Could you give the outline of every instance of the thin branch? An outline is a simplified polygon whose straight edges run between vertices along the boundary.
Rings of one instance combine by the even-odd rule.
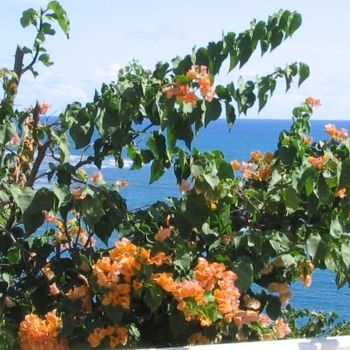
[[[133,138],[134,141],[139,135],[144,133],[152,127],[156,125],[153,123],[152,123],[150,124],[142,130],[136,134]]]
[[[36,62],[38,58],[40,51],[40,45],[41,44],[37,43],[35,45],[35,53],[32,60],[26,67],[22,69],[21,74],[21,75],[33,67],[33,66]],[[43,21],[42,17],[43,13],[43,11],[41,11],[40,22],[39,21],[39,26],[37,29],[38,34],[42,29]]]
[[[20,78],[22,74],[23,61],[24,57],[24,53],[20,46],[17,46],[15,56],[14,70],[17,76],[19,83]]]
[[[34,162],[31,173],[26,183],[26,186],[29,187],[33,186],[34,183],[41,164],[46,155],[46,151],[48,148],[50,144],[50,141],[48,141],[38,147],[38,152],[37,157]]]
[[[4,231],[6,234],[16,246],[20,248],[20,249],[31,257],[32,257],[32,253],[28,250],[20,243],[17,240],[11,232],[5,229]]]

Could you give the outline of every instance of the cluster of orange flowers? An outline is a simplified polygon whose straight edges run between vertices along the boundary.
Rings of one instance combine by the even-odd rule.
[[[289,288],[288,284],[286,283],[279,283],[273,282],[268,285],[268,290],[273,293],[274,292],[278,292],[281,304],[282,305],[287,305],[289,301],[289,300],[293,295],[292,291]]]
[[[238,277],[231,271],[226,271],[225,265],[220,263],[209,263],[204,258],[200,258],[194,272],[195,280],[183,280],[177,283],[173,278],[173,274],[169,273],[160,273],[153,275],[153,280],[161,286],[165,290],[173,295],[179,303],[177,308],[183,312],[187,321],[197,319],[202,326],[210,326],[212,322],[200,309],[208,303],[206,296],[207,291],[211,291],[217,304],[218,310],[224,317],[227,322],[232,321],[239,309],[239,300],[240,294],[234,282]],[[197,307],[193,307],[193,304],[187,302],[194,299]]]
[[[314,167],[318,169],[322,169],[325,165],[329,158],[327,155],[323,155],[323,156],[316,157],[310,156],[308,160],[310,164],[314,166]]]
[[[302,263],[299,267],[300,274],[300,278],[303,283],[304,286],[306,287],[310,287],[312,283],[312,273],[314,269],[314,267],[313,263],[309,260],[305,261],[307,262]]]
[[[54,223],[57,227],[59,231],[55,234],[55,240],[57,243],[61,243],[61,248],[68,248],[69,246],[68,241],[77,238],[77,241],[83,246],[91,247],[95,245],[96,241],[93,237],[89,237],[87,231],[80,227],[79,223],[76,219],[72,219],[67,221],[68,227],[66,227],[62,219],[58,218],[50,212],[45,214],[45,220],[49,222]]]
[[[196,332],[188,338],[187,343],[188,341],[188,345],[203,345],[210,344],[210,342],[209,338],[205,336],[200,332]]]
[[[128,338],[128,332],[126,328],[117,326],[109,326],[105,328],[98,328],[94,329],[87,339],[91,347],[94,348],[98,347],[105,338],[109,337],[110,342],[110,347],[113,348],[120,344],[124,346],[127,344]]]
[[[67,292],[66,296],[71,300],[83,299],[82,300],[82,306],[83,310],[90,311],[92,310],[92,304],[91,299],[92,297],[90,288],[86,285],[83,285],[79,286],[75,286]]]
[[[341,199],[345,198],[347,190],[346,188],[340,188],[340,189],[336,191],[335,196]]]
[[[165,227],[161,226],[157,233],[154,235],[155,240],[162,242],[171,236],[173,231],[175,228],[172,224],[171,226],[171,221],[173,217],[174,216],[168,215],[165,220]]]
[[[215,91],[213,89],[213,79],[208,73],[208,69],[206,66],[202,65],[200,67],[196,65],[193,65],[186,75],[190,80],[197,80],[199,85],[202,96],[206,98],[210,103],[215,95]]]
[[[339,130],[337,130],[336,126],[333,124],[328,124],[324,126],[326,131],[332,138],[334,138],[341,142],[342,141],[348,138],[348,133],[347,129],[343,128],[342,128]]]
[[[308,97],[305,101],[308,105],[315,108],[319,108],[321,105],[321,101],[319,99],[315,99],[311,97]]]
[[[163,252],[158,252],[152,258],[150,249],[141,248],[133,244],[128,239],[124,238],[115,244],[115,248],[109,252],[109,257],[103,257],[97,261],[93,268],[93,272],[97,278],[97,283],[104,288],[111,290],[111,292],[104,297],[102,301],[103,305],[120,305],[127,309],[130,305],[130,296],[132,279],[135,277],[137,271],[141,270],[142,267],[146,265],[153,265],[160,266],[164,264],[170,265],[172,262],[171,258]],[[133,284],[137,289],[140,288],[140,282],[134,280]]]
[[[206,98],[210,103],[215,95],[213,87],[213,81],[212,77],[208,73],[208,68],[205,66],[201,66],[193,65],[190,70],[186,73],[186,77],[191,81],[196,81],[199,85],[200,92],[202,96]],[[191,90],[190,84],[180,81],[178,78],[175,82],[175,86],[167,88],[165,93],[167,98],[175,97],[177,101],[189,103],[193,105],[197,103],[198,99],[197,95]]]
[[[245,178],[250,179],[261,181],[267,178],[271,175],[272,171],[270,164],[273,158],[273,154],[270,152],[266,152],[264,156],[260,151],[252,151],[251,154],[251,161],[247,162],[243,162],[241,163],[236,160],[231,161],[231,165],[234,170],[240,170]]]
[[[19,329],[20,346],[22,350],[69,350],[68,342],[64,339],[58,339],[57,337],[59,332],[62,327],[62,319],[56,315],[56,310],[54,310],[45,314],[45,320],[41,319],[33,313],[26,315],[24,321],[21,322]]]
[[[222,316],[225,322],[229,323],[233,322],[240,332],[244,324],[258,323],[261,327],[268,327],[273,324],[272,320],[265,314],[260,314],[261,303],[248,295],[243,296],[244,307],[240,310],[240,292],[234,283],[237,278],[236,274],[226,269],[225,265],[221,263],[209,263],[205,258],[200,258],[198,263],[194,270],[194,280],[189,280],[175,281],[172,273],[158,273],[153,275],[152,279],[166,291],[172,294],[178,302],[177,308],[184,313],[186,321],[198,320],[203,327],[210,326],[214,320],[211,320],[204,311],[208,304],[212,303],[211,298],[214,297],[216,306],[218,311]],[[278,320],[269,334],[273,337],[282,338],[289,334],[290,330],[287,324],[283,320]],[[278,291],[281,295],[281,301],[285,303],[291,293],[284,283],[280,285],[276,283],[276,286],[271,285],[271,291]],[[189,344],[207,344],[211,341],[200,333],[194,333],[188,340]]]
[[[195,105],[197,102],[198,98],[195,93],[190,90],[190,85],[179,82],[176,82],[175,86],[171,87],[166,90],[166,96],[168,99],[174,97],[175,97],[177,101],[182,102],[191,103],[189,104]]]

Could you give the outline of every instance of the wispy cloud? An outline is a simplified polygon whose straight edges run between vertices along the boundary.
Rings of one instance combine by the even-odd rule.
[[[122,66],[118,63],[113,63],[106,67],[102,67],[98,66],[96,69],[95,74],[96,77],[101,78],[116,78],[117,74],[121,67]]]

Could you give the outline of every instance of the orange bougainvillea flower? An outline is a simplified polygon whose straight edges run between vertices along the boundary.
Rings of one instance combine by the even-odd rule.
[[[315,108],[319,108],[321,105],[321,104],[320,100],[312,98],[313,97],[308,97],[305,101],[308,105]]]
[[[203,345],[210,344],[210,339],[205,336],[201,334],[203,333],[198,332],[189,337],[187,341],[188,341],[188,345]]]
[[[69,346],[66,340],[57,338],[59,332],[62,327],[62,319],[56,315],[56,310],[46,313],[45,319],[41,319],[33,313],[26,315],[24,321],[21,322],[18,333],[20,340],[20,345],[22,350],[69,350]]]
[[[131,287],[129,284],[125,283],[120,283],[122,284],[118,284],[114,287],[113,291],[106,295],[102,300],[102,304],[105,305],[119,305],[126,309],[129,309],[130,305],[130,297]]]
[[[303,142],[306,144],[311,144],[313,142],[313,138],[309,136],[305,137],[304,136]]]
[[[115,184],[117,187],[126,187],[130,184],[126,181],[117,180]]]
[[[190,190],[191,190],[191,184],[186,181],[187,180],[182,179],[181,183],[179,187],[180,191],[182,192],[186,192]]]
[[[142,288],[143,284],[142,282],[138,280],[134,280],[133,283],[133,288],[136,290],[138,290]]]
[[[73,194],[74,199],[79,200],[83,200],[86,196],[85,192],[84,194],[82,188],[79,187],[77,188],[72,191],[72,196]]]
[[[202,287],[207,290],[212,290],[214,287],[217,279],[221,279],[225,270],[224,264],[220,263],[213,263],[209,264],[207,260],[203,258],[199,258],[197,266],[195,268],[195,277]]]
[[[306,287],[310,287],[312,283],[312,273],[314,269],[314,264],[309,260],[308,260],[300,264],[299,268],[300,274],[300,278],[302,281],[304,286]]]
[[[272,320],[268,315],[264,314],[259,314],[258,321],[257,321],[261,326],[266,327],[270,326],[272,324]]]
[[[338,190],[337,190],[335,194],[335,196],[341,199],[345,198],[347,190],[346,188],[342,188]]]
[[[324,126],[326,131],[332,138],[334,138],[341,142],[342,141],[348,138],[348,133],[347,129],[341,128],[343,129],[338,130],[334,124],[328,124]]]
[[[279,283],[273,282],[268,285],[268,290],[273,293],[274,292],[280,293],[279,294],[279,296],[281,304],[285,306],[286,305],[288,304],[289,300],[293,295],[293,293],[291,292],[287,283]]]
[[[98,347],[101,343],[106,337],[110,337],[110,347],[113,348],[117,346],[117,345],[121,345],[126,346],[128,339],[128,332],[126,328],[117,326],[109,326],[105,328],[97,328],[92,331],[88,337],[88,341],[91,347],[94,348]]]
[[[49,286],[50,294],[54,296],[60,294],[60,291],[56,284],[56,282],[55,282]]]
[[[51,104],[50,104],[46,102],[42,103],[39,106],[39,115],[45,115],[50,108],[51,108]]]
[[[211,102],[216,94],[213,88],[213,80],[212,76],[208,74],[208,69],[205,65],[200,67],[193,65],[190,70],[186,73],[186,77],[191,81],[195,81],[199,84],[199,88],[201,95]],[[186,102],[194,105],[198,102],[198,98],[191,88],[190,84],[182,82],[180,79],[177,79],[174,86],[168,87],[165,91],[166,97],[169,98],[175,97],[177,101],[182,102]]]
[[[15,146],[16,146],[20,144],[21,140],[20,136],[17,133],[11,138],[10,143]]]
[[[330,158],[326,155],[322,155],[324,156],[316,157],[310,156],[308,160],[310,164],[312,164],[315,168],[320,169],[322,169],[325,165],[327,161]]]
[[[99,183],[103,182],[103,176],[101,172],[94,172],[91,178],[92,180],[93,181],[97,183]]]
[[[162,242],[171,236],[172,232],[174,228],[172,227],[163,228],[162,226],[161,226],[159,231],[154,235],[155,240]]]
[[[264,160],[268,163],[270,163],[272,160],[274,156],[273,155],[271,152],[266,152],[264,156]]]
[[[256,161],[258,162],[259,161],[263,159],[263,154],[258,150],[256,151],[251,152],[251,158]]]
[[[48,263],[41,269],[44,274],[48,280],[52,280],[55,276],[54,272],[51,269],[51,267],[50,263]]]
[[[190,69],[186,74],[187,78],[191,80],[195,79],[197,77],[197,73],[195,69]]]
[[[168,99],[174,97],[175,97],[177,101],[182,102],[186,102],[191,104],[194,105],[196,104],[198,99],[194,92],[190,91],[190,87],[189,84],[176,83],[175,87],[171,87],[167,88],[166,92],[166,96]]]
[[[82,305],[83,309],[88,311],[92,309],[91,296],[91,292],[88,286],[84,285],[80,286],[74,286],[74,288],[69,290],[66,295],[69,299],[73,300],[82,299]]]
[[[274,330],[275,336],[279,339],[285,338],[285,337],[291,333],[291,330],[287,323],[283,320],[282,319],[278,319],[277,321],[276,319]]]
[[[151,279],[155,281],[158,284],[166,291],[171,293],[176,290],[177,286],[177,284],[173,279],[173,275],[172,273],[168,273],[162,272],[164,273],[159,273],[152,275]]]
[[[236,160],[232,160],[234,161],[231,161],[231,167],[235,170],[240,170],[241,168],[241,163]]]
[[[163,252],[157,252],[155,256],[150,258],[149,261],[150,266],[152,264],[153,264],[157,266],[160,266],[164,264],[169,265],[173,264],[172,263],[172,260],[170,256],[168,256]]]
[[[243,299],[244,302],[246,307],[249,309],[254,310],[256,311],[260,309],[261,305],[260,301],[251,297],[250,296],[246,294]]]

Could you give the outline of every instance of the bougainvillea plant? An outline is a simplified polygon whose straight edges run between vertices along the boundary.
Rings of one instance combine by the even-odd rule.
[[[2,209],[0,213],[0,349],[78,349],[116,347],[154,347],[284,338],[292,332],[283,313],[292,296],[289,285],[299,277],[307,287],[311,284],[314,268],[327,269],[335,273],[338,286],[348,284],[350,263],[349,216],[350,144],[346,130],[327,125],[328,140],[314,143],[309,135],[311,112],[321,103],[310,97],[293,111],[291,130],[281,132],[276,150],[263,154],[255,150],[246,162],[225,159],[221,151],[202,152],[192,147],[192,141],[199,131],[224,114],[230,129],[238,116],[256,104],[263,109],[280,79],[285,82],[287,91],[295,78],[301,84],[310,73],[305,63],[292,63],[254,81],[240,79],[225,86],[214,84],[223,62],[228,61],[229,70],[238,71],[259,47],[262,54],[275,49],[301,25],[301,15],[295,12],[279,11],[266,21],[253,21],[249,29],[239,34],[227,33],[220,40],[194,50],[184,58],[176,58],[170,63],[158,63],[154,70],[147,70],[135,62],[120,70],[115,83],[105,85],[86,106],[74,101],[56,118],[43,118],[50,107],[49,103],[37,102],[30,108],[17,110],[15,102],[22,75],[28,71],[36,75],[36,63],[53,64],[43,45],[47,37],[55,34],[54,26],[58,25],[68,37],[70,21],[59,3],[52,0],[45,9],[24,11],[21,21],[23,27],[34,26],[37,32],[32,48],[17,46],[14,67],[0,69],[3,92],[0,108],[0,197]],[[178,197],[137,210],[128,210],[121,188],[128,185],[126,181],[106,182],[100,169],[106,157],[114,159],[117,167],[123,168],[125,158],[132,159],[134,171],[150,163],[150,182],[156,181],[169,169],[174,171],[180,191]],[[81,151],[82,157],[77,163],[70,157],[72,148]],[[90,176],[85,169],[95,165],[96,171]],[[47,178],[47,186],[41,187],[37,182]]]

